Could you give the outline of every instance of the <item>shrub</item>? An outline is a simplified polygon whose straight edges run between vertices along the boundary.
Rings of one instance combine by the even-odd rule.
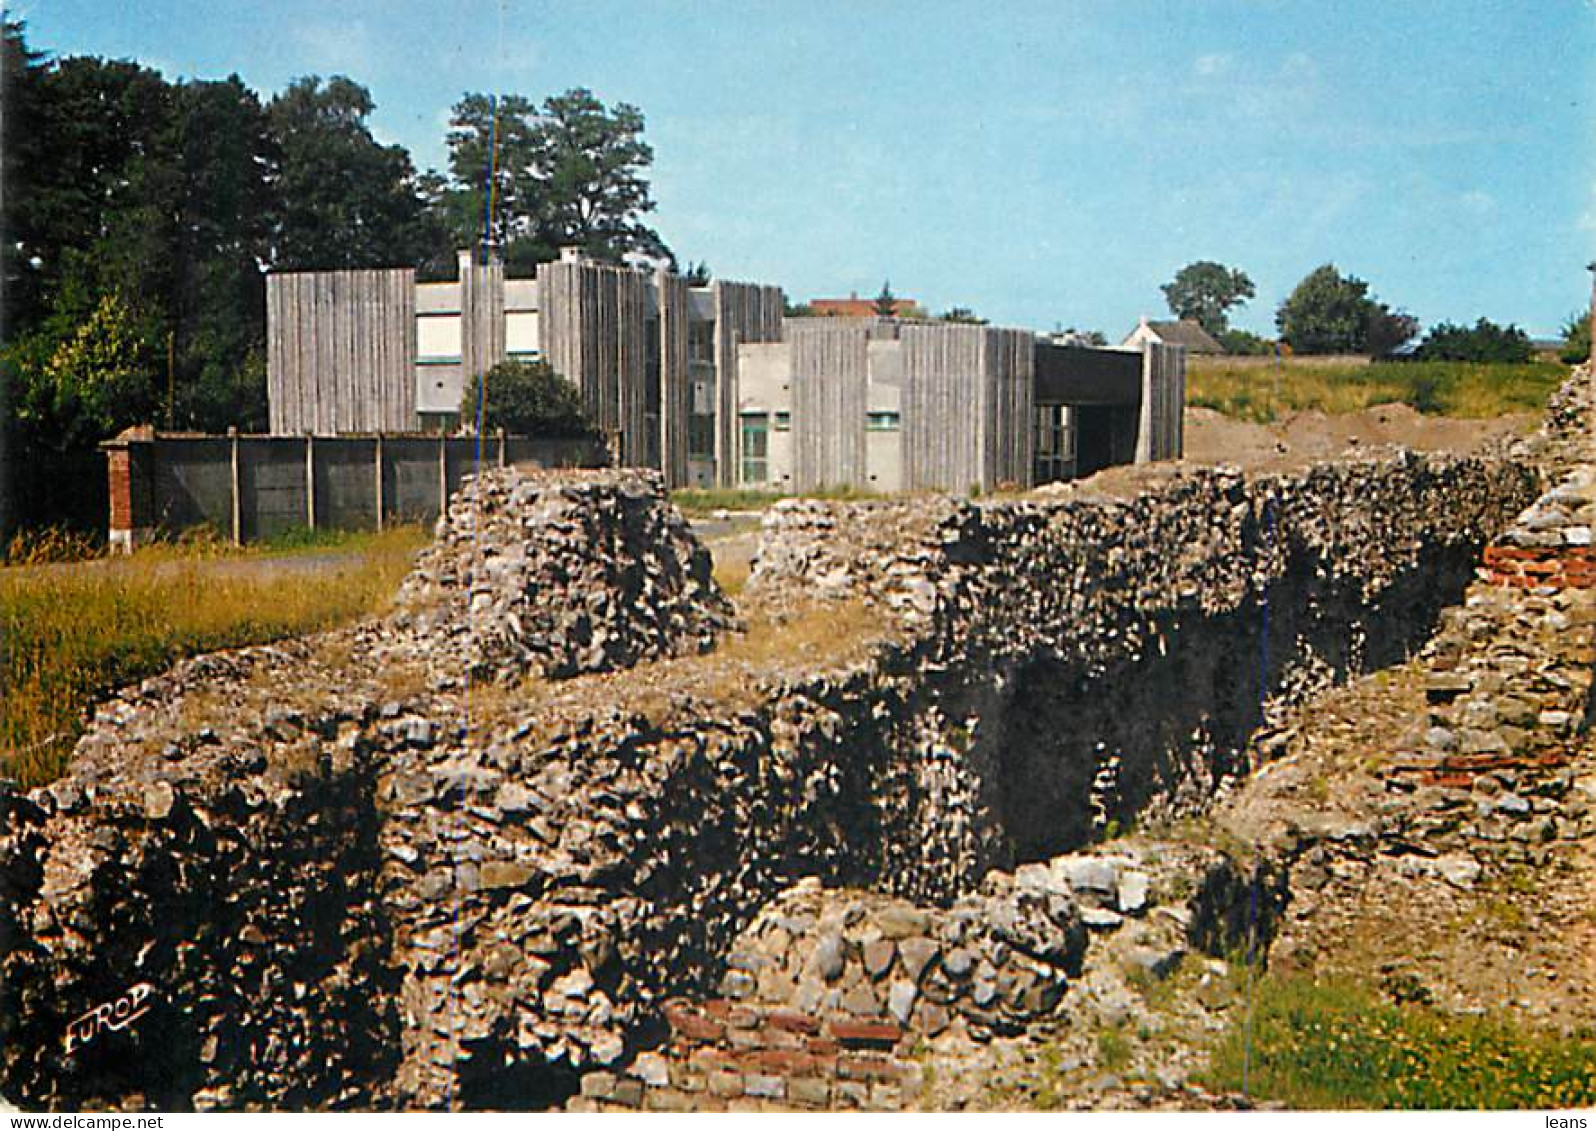
[[[500,361],[484,374],[481,384],[482,406],[482,425],[485,430],[503,429],[508,432],[529,436],[578,437],[595,435],[595,430],[586,416],[578,390],[543,361]],[[478,414],[478,386],[474,383],[467,388],[461,407],[461,421],[476,421]]]
[[[1256,334],[1240,329],[1227,329],[1217,336],[1218,340],[1227,354],[1239,356],[1264,356],[1274,352],[1275,343]]]
[[[1580,310],[1572,314],[1563,328],[1564,345],[1559,356],[1562,361],[1569,364],[1577,364],[1590,359],[1591,337],[1590,311]]]
[[[1482,317],[1471,327],[1442,322],[1433,327],[1423,340],[1417,352],[1419,357],[1426,360],[1459,361],[1490,363],[1527,363],[1533,358],[1533,349],[1526,333],[1515,325],[1499,326]]]

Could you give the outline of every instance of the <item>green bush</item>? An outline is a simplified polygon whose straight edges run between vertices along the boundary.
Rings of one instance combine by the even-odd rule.
[[[1243,329],[1226,329],[1216,337],[1228,355],[1239,356],[1262,356],[1272,354],[1276,343]]]
[[[1533,349],[1526,333],[1515,325],[1499,326],[1482,317],[1471,327],[1442,322],[1433,327],[1425,337],[1417,352],[1418,357],[1425,360],[1520,364],[1532,361]]]
[[[481,422],[485,431],[500,429],[519,435],[558,437],[581,437],[595,435],[595,430],[586,416],[578,390],[543,361],[506,360],[496,364],[484,374],[482,381],[468,386],[461,407],[461,421],[474,423],[478,418],[478,394],[482,395]]]
[[[1562,361],[1569,364],[1576,364],[1589,360],[1591,344],[1591,329],[1590,314],[1588,310],[1579,310],[1571,314],[1563,329],[1564,346],[1559,356]]]

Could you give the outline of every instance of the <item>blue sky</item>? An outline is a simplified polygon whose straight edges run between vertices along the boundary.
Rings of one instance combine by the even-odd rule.
[[[235,71],[266,97],[297,75],[346,73],[373,91],[375,133],[409,147],[420,167],[442,167],[448,108],[466,91],[518,92],[538,100],[576,85],[642,108],[655,154],[656,227],[683,259],[707,260],[717,275],[781,283],[794,298],[878,291],[883,281],[936,310],[963,304],[1005,325],[1098,327],[1114,338],[1164,308],[1159,286],[1192,259],[1215,259],[1248,271],[1259,291],[1235,324],[1271,333],[1274,308],[1302,275],[1326,260],[1369,281],[1377,296],[1431,323],[1487,316],[1551,335],[1590,292],[1584,264],[1596,256],[1596,5],[1589,0],[1338,0],[1219,0],[1020,3],[658,0],[313,0],[13,0],[7,9],[28,22],[30,45],[56,53],[135,58],[174,77],[219,77]]]

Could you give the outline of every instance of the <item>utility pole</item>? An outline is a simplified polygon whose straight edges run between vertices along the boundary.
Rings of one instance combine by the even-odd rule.
[[[168,369],[167,426],[168,431],[174,430],[175,424],[175,331],[169,330],[167,355]]]
[[[1591,303],[1588,321],[1591,341],[1596,344],[1596,260],[1586,264],[1586,269],[1592,273],[1592,288]],[[1596,345],[1592,344],[1587,354],[1586,364],[1588,369],[1587,381],[1596,383]],[[1593,431],[1596,431],[1596,421],[1592,421]]]
[[[1592,292],[1589,317],[1592,331],[1596,331],[1596,259],[1586,265],[1586,270],[1592,273]],[[1593,350],[1593,356],[1587,360],[1596,360],[1596,350]]]

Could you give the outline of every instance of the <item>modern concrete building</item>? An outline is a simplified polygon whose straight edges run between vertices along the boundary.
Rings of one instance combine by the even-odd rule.
[[[779,338],[784,298],[779,288],[716,280],[704,287],[691,287],[679,276],[600,264],[569,253],[528,279],[506,278],[503,265],[460,252],[458,280],[418,284],[412,269],[285,273],[268,276],[268,391],[270,426],[274,434],[448,431],[458,427],[467,380],[506,358],[543,358],[580,390],[585,407],[622,463],[662,468],[674,484],[729,485],[735,443],[731,372],[737,343]]]
[[[1026,331],[976,325],[880,319],[787,319],[781,342],[742,345],[738,350],[739,484],[800,493],[849,485],[883,492],[1024,487],[1089,474],[1109,465],[1180,457],[1183,441],[1184,365],[1181,350],[1155,344],[1136,351],[1056,346]]]
[[[502,265],[461,254],[457,281],[419,284],[409,269],[272,275],[268,280],[268,386],[273,433],[315,435],[455,429],[467,380],[505,357],[542,358],[575,386],[618,462],[661,469],[672,486],[745,486],[796,492],[847,486],[879,491],[996,489],[1074,477],[1114,463],[1179,458],[1185,350],[1151,340],[1133,350],[1059,346],[1022,329],[892,318],[783,318],[784,296],[777,287],[719,281],[695,288],[677,275],[594,263],[572,254],[540,267],[535,279],[506,279]]]

